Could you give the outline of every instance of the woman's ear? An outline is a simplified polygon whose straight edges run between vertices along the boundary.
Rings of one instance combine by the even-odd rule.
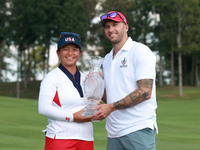
[[[59,57],[59,52],[61,51],[57,50],[56,52],[58,57]]]

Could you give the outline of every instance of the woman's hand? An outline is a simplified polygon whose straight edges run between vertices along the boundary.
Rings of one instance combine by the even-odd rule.
[[[99,100],[97,103],[97,105],[105,104],[106,103],[102,100]]]
[[[74,122],[81,122],[79,123],[87,122],[91,122],[91,117],[85,117],[81,115],[84,110],[85,109],[81,109],[81,110],[73,114]]]
[[[92,72],[89,72],[87,76],[86,75],[85,79],[89,78],[92,74]],[[99,73],[100,77],[102,74],[102,70],[100,70]]]

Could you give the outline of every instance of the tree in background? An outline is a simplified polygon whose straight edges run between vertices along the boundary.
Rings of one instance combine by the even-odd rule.
[[[160,61],[160,67],[158,68],[163,68],[163,59],[165,59],[171,68],[170,70],[171,74],[171,85],[175,85],[174,72],[174,50],[177,46],[176,39],[176,33],[177,23],[174,23],[174,21],[176,16],[174,15],[176,10],[173,8],[175,5],[175,1],[162,1],[164,2],[159,1],[155,1],[154,3],[155,5],[155,9],[156,13],[158,13],[160,17],[160,20],[157,27],[156,26],[155,34],[156,36],[159,40],[157,50],[159,51]],[[164,80],[160,79],[162,78],[162,72],[160,72],[159,75],[159,81],[160,83]],[[171,56],[169,59],[169,55]],[[159,84],[160,86],[163,84]],[[160,69],[163,70],[165,69]]]
[[[183,84],[188,86],[188,77],[192,67],[188,67],[186,66],[190,65],[190,61],[187,61],[192,57],[188,54],[198,50],[195,48],[190,44],[196,45],[195,47],[199,45],[199,40],[197,40],[199,36],[198,19],[200,9],[198,3],[200,2],[197,0],[187,1],[177,0],[179,1],[170,0],[168,1],[157,1],[157,3],[155,3],[157,13],[160,14],[159,32],[158,36],[160,49],[159,52],[164,51],[165,53],[165,59],[170,59],[166,56],[168,56],[167,52],[171,51],[171,77],[172,85],[174,85],[174,76],[177,76],[179,88],[179,95],[181,96],[183,95],[182,88]],[[177,56],[177,59],[178,63],[174,63],[174,56]],[[174,72],[174,68],[178,68],[177,75]],[[184,61],[181,60],[184,58]],[[193,8],[195,9],[190,9]]]
[[[184,55],[186,58],[187,59],[183,61],[184,63],[187,62],[188,66],[186,65],[184,65],[183,69],[184,75],[186,74],[184,81],[187,80],[188,82],[184,84],[188,84],[194,86],[194,85],[199,86],[199,73],[200,67],[199,69],[200,49],[200,25],[200,1],[196,0],[193,0],[189,2],[191,3],[186,3],[185,6],[187,10],[185,13],[187,16],[187,18],[183,17],[185,18],[184,24],[185,22],[186,26],[185,29],[183,33],[184,39],[184,45],[183,47],[184,51]],[[189,73],[188,71],[189,69],[190,71]]]
[[[8,32],[7,27],[7,19],[6,21],[7,13],[7,7],[6,2],[8,1],[4,0],[0,0],[0,86],[2,82],[2,70],[5,70],[6,68],[6,64],[3,60],[3,49],[7,33],[6,35],[7,30]]]

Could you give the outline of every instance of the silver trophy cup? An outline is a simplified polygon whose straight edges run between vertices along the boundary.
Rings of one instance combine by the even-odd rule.
[[[82,116],[86,116],[89,117],[96,113],[98,111],[93,109],[96,107],[98,101],[102,98],[104,91],[104,82],[100,75],[99,74],[100,68],[103,62],[103,58],[102,58],[99,56],[92,56],[90,60],[90,63],[92,74],[85,80],[84,85],[84,92],[85,96],[87,99],[88,103],[83,113],[82,112]]]

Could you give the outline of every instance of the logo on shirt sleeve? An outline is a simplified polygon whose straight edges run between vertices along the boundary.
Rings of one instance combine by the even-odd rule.
[[[58,94],[57,90],[56,89],[56,93],[54,98],[53,101],[54,102],[59,106],[61,107],[61,105]]]
[[[126,62],[127,64],[127,58],[126,60],[125,56],[123,60],[121,60],[121,65],[120,66],[121,68],[126,67],[127,67]]]

